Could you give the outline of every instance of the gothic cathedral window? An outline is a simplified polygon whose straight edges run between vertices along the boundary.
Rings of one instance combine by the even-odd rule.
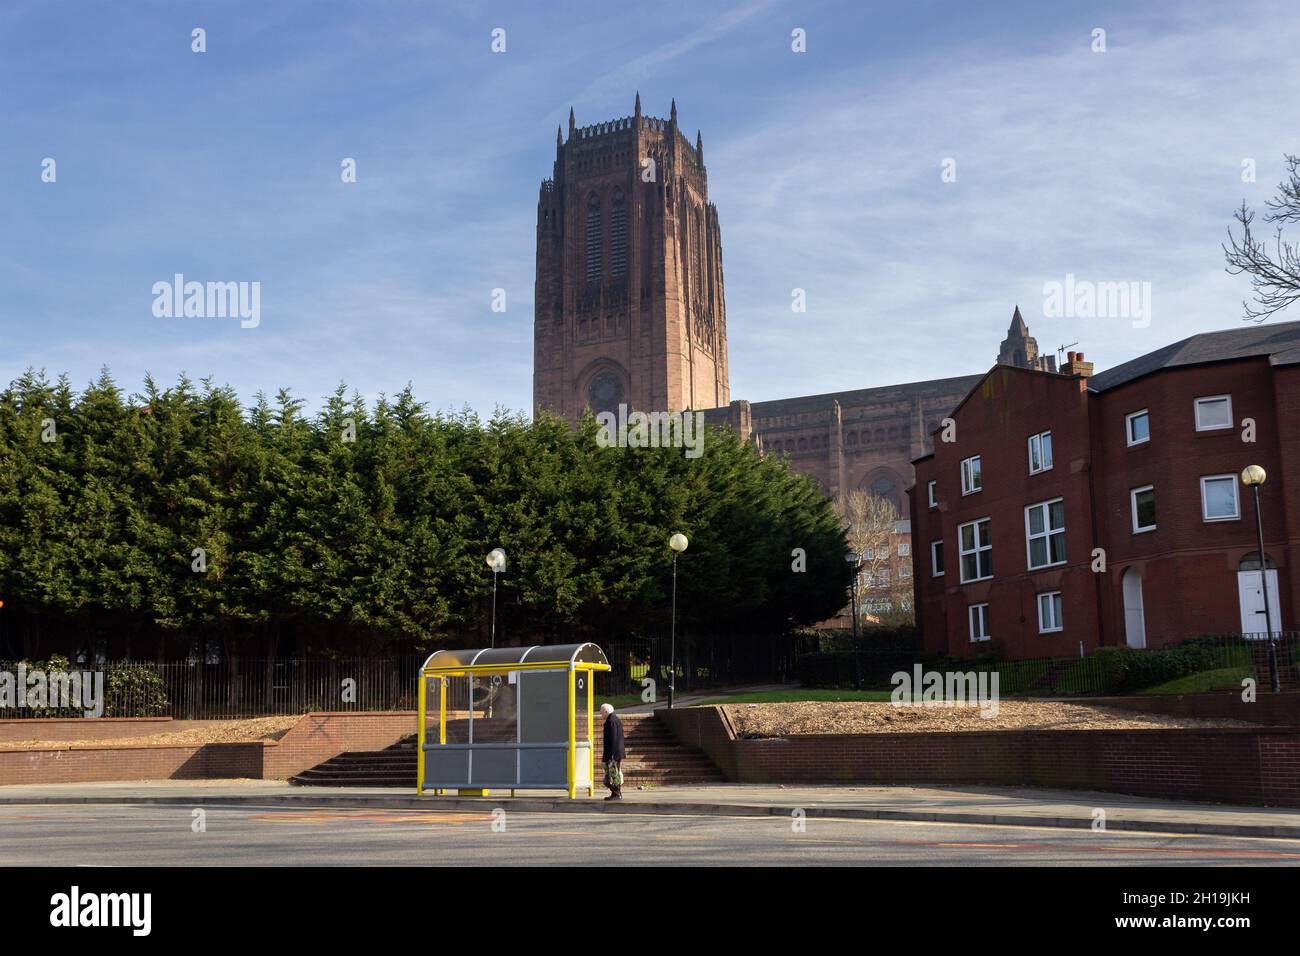
[[[586,280],[590,282],[599,281],[602,276],[603,243],[600,200],[594,193],[589,199],[587,212],[585,244],[586,260]]]
[[[627,214],[625,198],[621,190],[614,193],[611,215],[611,275],[615,278],[620,278],[626,274],[627,254]]]
[[[588,404],[594,413],[609,412],[616,412],[619,404],[624,401],[624,389],[621,379],[612,372],[601,372],[592,379],[588,386],[587,393]]]

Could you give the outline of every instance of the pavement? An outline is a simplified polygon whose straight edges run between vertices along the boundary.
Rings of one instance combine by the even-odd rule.
[[[716,690],[677,694],[674,701],[674,707],[687,707],[707,701],[718,701],[725,698],[756,693],[790,690],[797,685],[785,684],[735,685]],[[666,694],[653,703],[619,707],[619,713],[627,714],[648,713],[668,707]]]
[[[473,811],[457,811],[430,800],[423,809],[399,810],[272,806],[72,805],[0,807],[0,866],[150,867],[295,866],[678,866],[1051,866],[1055,867],[1300,866],[1300,842],[1268,838],[915,822],[895,820],[805,819],[776,816],[696,816],[593,812],[589,805],[567,813],[500,811],[492,801],[479,802]],[[86,873],[85,880],[113,880],[113,876]]]
[[[378,788],[293,787],[284,782],[256,780],[156,781],[0,786],[0,807],[48,805],[151,805],[405,811],[416,810],[481,811],[498,807],[521,813],[623,814],[722,817],[782,817],[807,820],[910,821],[944,824],[1065,828],[1098,831],[1101,819],[1105,830],[1300,840],[1300,810],[1236,806],[1159,800],[1105,793],[1024,788],[922,787],[822,787],[733,784],[627,790],[621,803],[583,796],[571,801],[560,791],[523,792],[514,798],[506,791],[495,791],[487,797],[416,795],[412,791]]]

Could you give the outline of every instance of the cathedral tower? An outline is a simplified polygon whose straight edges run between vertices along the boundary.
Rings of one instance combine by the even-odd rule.
[[[643,115],[638,94],[632,116],[578,128],[571,109],[567,137],[558,129],[553,176],[541,183],[538,203],[534,335],[534,414],[544,409],[575,423],[587,406],[596,411],[616,410],[620,402],[645,412],[722,407],[729,403],[726,327],[720,233],[716,208],[709,202],[701,134],[693,144],[679,131],[675,100],[668,120]]]
[[[1056,371],[1056,358],[1050,354],[1045,356],[1039,354],[1037,340],[1031,336],[1017,305],[1012,317],[1007,336],[1002,342],[996,362],[999,364],[1044,371]]]

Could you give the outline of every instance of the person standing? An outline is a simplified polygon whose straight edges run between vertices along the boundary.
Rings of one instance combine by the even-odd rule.
[[[602,758],[605,764],[605,784],[611,791],[606,800],[621,800],[623,779],[621,764],[625,757],[625,739],[623,726],[612,705],[604,702],[600,709],[604,719]]]

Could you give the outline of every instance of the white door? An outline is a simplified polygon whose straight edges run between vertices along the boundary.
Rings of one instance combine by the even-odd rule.
[[[1128,646],[1135,648],[1146,648],[1144,613],[1141,575],[1136,570],[1130,569],[1124,573],[1122,580],[1126,638]]]
[[[1241,621],[1241,628],[1243,635],[1257,635],[1261,637],[1268,633],[1264,600],[1264,589],[1261,585],[1261,576],[1258,570],[1238,571],[1238,580]],[[1280,609],[1277,570],[1270,569],[1265,572],[1267,589],[1268,609],[1272,616],[1273,632],[1281,631]]]

